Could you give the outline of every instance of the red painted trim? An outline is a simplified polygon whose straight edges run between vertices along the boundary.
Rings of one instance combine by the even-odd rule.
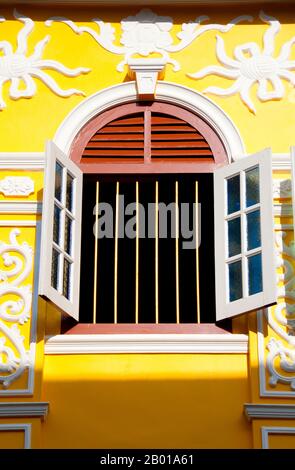
[[[221,328],[214,324],[140,324],[83,324],[81,322],[63,333],[68,335],[75,334],[231,334],[230,332]]]

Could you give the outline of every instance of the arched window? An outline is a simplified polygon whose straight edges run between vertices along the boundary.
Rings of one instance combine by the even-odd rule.
[[[205,120],[183,108],[165,103],[155,102],[151,104],[130,103],[118,106],[98,115],[85,125],[75,138],[68,158],[51,143],[48,152],[42,235],[40,293],[76,319],[90,323],[207,323],[226,318],[274,303],[276,298],[272,239],[271,158],[269,152],[265,151],[230,164],[222,141]]]

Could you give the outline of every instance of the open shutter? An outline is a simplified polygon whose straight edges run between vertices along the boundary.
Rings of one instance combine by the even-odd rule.
[[[45,179],[43,199],[42,220],[41,254],[39,287],[39,294],[51,301],[60,309],[78,320],[79,314],[80,255],[81,225],[82,173],[78,167],[52,142],[48,142],[46,150],[46,160]]]
[[[291,174],[292,192],[292,198],[293,216],[293,230],[295,234],[295,147],[291,147]]]
[[[276,303],[276,280],[275,265],[272,172],[272,156],[270,148],[256,153],[215,171],[214,178],[215,220],[215,249],[216,301],[216,312],[217,320],[228,318]]]

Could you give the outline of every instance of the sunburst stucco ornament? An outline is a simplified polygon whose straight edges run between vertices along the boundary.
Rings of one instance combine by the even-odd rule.
[[[295,61],[289,60],[292,46],[295,42],[295,36],[283,45],[278,56],[274,58],[275,37],[281,28],[280,22],[276,18],[266,15],[262,10],[259,15],[261,20],[269,24],[270,26],[265,33],[263,39],[263,49],[260,48],[257,43],[251,42],[236,46],[233,52],[234,59],[230,58],[226,53],[223,39],[217,35],[216,54],[219,61],[224,66],[219,66],[211,65],[195,73],[186,74],[191,78],[196,79],[200,79],[208,75],[213,74],[235,80],[235,83],[230,87],[226,89],[218,87],[212,86],[204,90],[204,93],[209,93],[221,96],[229,96],[239,93],[242,100],[255,115],[256,111],[254,105],[250,97],[250,89],[256,83],[258,83],[257,97],[262,101],[277,100],[282,99],[285,94],[285,87],[281,79],[289,81],[295,87],[295,75],[290,71],[295,69]],[[272,89],[267,89],[270,82]]]
[[[45,47],[51,36],[47,36],[36,44],[33,54],[27,57],[27,40],[34,27],[34,21],[14,10],[14,17],[24,23],[24,27],[20,31],[17,38],[17,48],[15,53],[11,44],[7,41],[0,41],[0,51],[4,51],[0,58],[0,111],[7,106],[2,96],[2,87],[5,82],[11,82],[9,93],[10,98],[14,99],[25,98],[31,98],[37,93],[37,87],[34,78],[38,78],[50,89],[59,96],[68,97],[75,94],[84,95],[82,91],[72,88],[65,90],[61,89],[53,78],[46,72],[42,69],[51,69],[59,72],[64,75],[71,77],[77,76],[83,73],[88,73],[90,69],[82,67],[71,69],[66,67],[58,61],[41,58]],[[18,88],[24,83],[25,88]],[[6,21],[2,16],[1,22]]]

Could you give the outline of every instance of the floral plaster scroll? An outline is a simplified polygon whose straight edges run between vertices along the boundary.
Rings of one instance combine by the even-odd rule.
[[[27,368],[31,365],[30,351],[25,349],[24,338],[22,335],[21,326],[28,321],[30,317],[32,298],[31,285],[23,285],[23,281],[30,275],[32,269],[33,255],[32,249],[26,242],[19,244],[16,238],[21,232],[17,229],[12,229],[10,233],[10,243],[0,242],[0,255],[3,259],[4,269],[0,269],[0,387],[8,388],[12,382],[22,375]],[[12,295],[14,297],[10,300],[8,297]],[[8,298],[1,303],[2,298]],[[12,255],[13,252],[20,256]]]
[[[9,96],[13,99],[26,98],[32,98],[37,92],[37,87],[34,79],[36,78],[40,80],[52,91],[59,96],[64,97],[68,97],[74,94],[85,95],[82,91],[72,88],[65,90],[61,89],[53,78],[46,72],[42,69],[52,69],[66,76],[75,77],[83,73],[87,73],[90,69],[80,67],[75,69],[69,69],[61,63],[57,61],[49,59],[42,59],[44,49],[50,38],[49,34],[36,44],[33,54],[28,57],[28,38],[34,28],[34,21],[14,10],[14,17],[24,24],[17,37],[17,47],[14,53],[13,46],[7,41],[0,41],[0,50],[4,51],[0,58],[0,111],[7,106],[2,96],[2,89],[5,82],[10,82]],[[1,16],[0,21],[2,22],[6,20]],[[21,87],[24,83],[25,88]]]
[[[124,59],[117,65],[117,70],[121,72],[124,70],[124,66],[133,55],[137,54],[146,57],[152,53],[159,53],[166,62],[172,64],[174,71],[180,71],[180,63],[170,57],[170,53],[178,52],[182,50],[192,43],[196,38],[208,31],[214,30],[226,33],[235,25],[243,21],[251,21],[253,17],[246,15],[240,16],[230,21],[227,25],[213,24],[208,24],[201,26],[202,22],[210,18],[207,16],[200,16],[191,22],[182,24],[181,30],[177,35],[179,42],[175,44],[171,32],[173,25],[173,18],[166,16],[160,16],[156,14],[148,8],[144,8],[138,14],[122,19],[121,26],[120,46],[114,45],[115,35],[115,30],[110,23],[106,23],[99,19],[91,20],[98,26],[99,31],[87,26],[78,26],[72,21],[63,17],[53,17],[48,19],[45,24],[50,27],[54,21],[62,22],[69,26],[76,34],[88,33],[97,43],[109,52],[119,55],[124,55]]]
[[[270,25],[265,33],[263,39],[263,46],[262,51],[257,43],[251,42],[236,46],[233,52],[234,59],[230,58],[226,53],[223,39],[219,36],[216,36],[216,54],[218,59],[222,66],[212,65],[206,67],[198,72],[187,74],[190,78],[199,79],[211,74],[235,80],[235,82],[227,89],[211,86],[204,90],[204,93],[209,93],[221,96],[231,96],[239,93],[241,99],[248,108],[255,114],[256,112],[254,105],[250,97],[250,89],[256,83],[258,83],[257,97],[263,102],[271,100],[278,100],[283,98],[285,94],[285,88],[283,84],[282,79],[289,81],[293,85],[295,85],[295,74],[290,71],[295,69],[295,61],[289,60],[292,46],[295,42],[295,36],[283,45],[277,57],[274,57],[275,42],[275,38],[281,28],[280,22],[275,18],[267,15],[261,11],[260,14],[260,19]],[[268,90],[268,83],[272,85],[272,90]]]

